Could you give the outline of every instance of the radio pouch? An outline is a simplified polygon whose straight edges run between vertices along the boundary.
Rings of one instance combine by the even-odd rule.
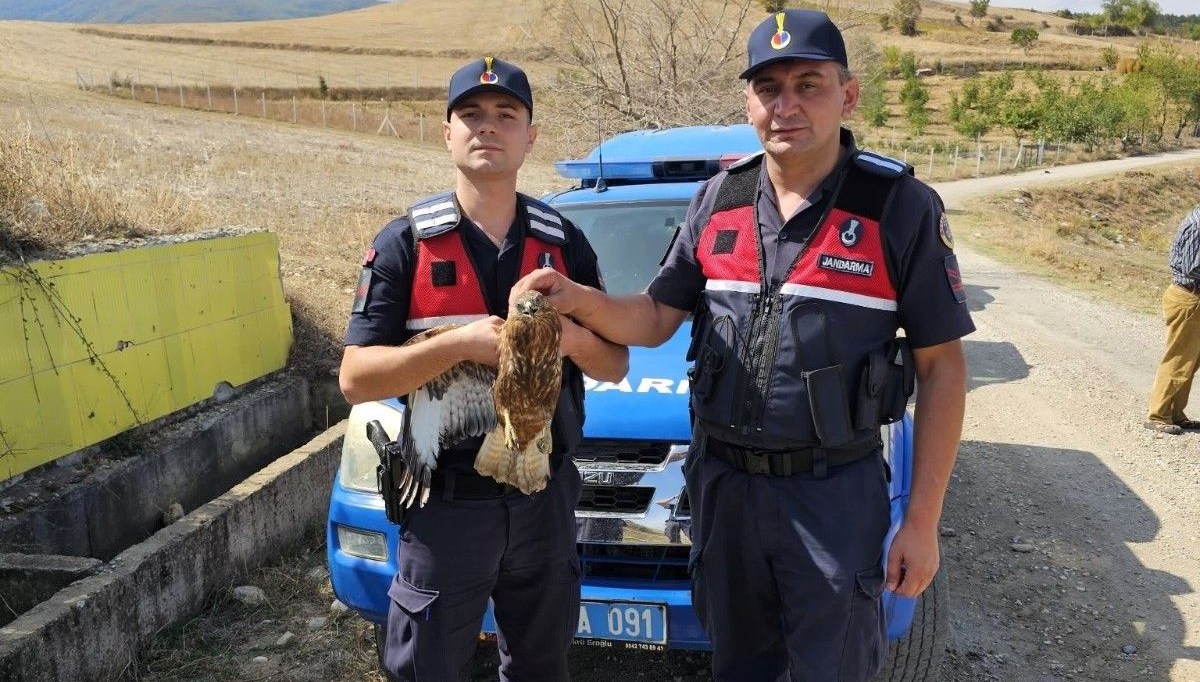
[[[818,439],[822,447],[831,448],[839,447],[851,441],[854,435],[850,419],[845,383],[842,377],[842,365],[832,365],[827,367],[804,373],[812,417]]]
[[[888,343],[886,353],[888,377],[882,395],[880,418],[880,424],[890,424],[901,419],[906,409],[908,398],[913,394],[915,387],[915,367],[910,343],[904,338],[897,338]]]
[[[875,428],[881,424],[882,403],[887,381],[890,377],[888,358],[883,354],[877,353],[868,356],[861,375],[857,399],[854,425],[856,430],[866,430]]]

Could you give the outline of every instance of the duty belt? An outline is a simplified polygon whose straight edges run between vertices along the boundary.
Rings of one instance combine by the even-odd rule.
[[[445,501],[497,499],[519,490],[514,486],[498,482],[493,478],[481,475],[472,470],[459,469],[448,467],[433,470],[431,477],[431,496],[436,496]],[[556,472],[562,461],[562,455],[556,453],[550,457],[550,472]]]
[[[847,464],[877,452],[881,448],[877,443],[871,443],[847,448],[829,449],[807,448],[786,451],[766,450],[736,446],[710,437],[707,441],[706,452],[730,464],[738,470],[754,475],[789,476],[794,474],[811,472],[820,477],[825,476],[825,467]]]

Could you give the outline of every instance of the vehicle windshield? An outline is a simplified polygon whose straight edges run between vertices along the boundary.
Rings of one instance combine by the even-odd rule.
[[[597,203],[556,207],[579,228],[584,232],[596,253],[608,294],[619,296],[644,291],[659,269],[659,264],[678,226],[684,223],[688,201],[648,201],[632,203]]]

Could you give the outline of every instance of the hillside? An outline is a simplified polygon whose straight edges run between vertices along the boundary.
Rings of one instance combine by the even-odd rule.
[[[378,4],[377,0],[191,0],[184,2],[169,0],[0,0],[0,19],[82,23],[165,23],[253,21],[312,17],[362,8]]]
[[[58,214],[53,202],[90,197],[87,208],[102,219],[47,242],[238,225],[267,228],[281,235],[284,281],[298,324],[296,362],[318,377],[335,367],[358,259],[379,226],[409,203],[453,180],[439,135],[447,75],[470,58],[490,53],[522,63],[535,85],[541,134],[522,175],[522,190],[536,195],[565,185],[548,162],[580,153],[622,124],[599,115],[591,102],[575,107],[561,99],[572,50],[590,38],[577,27],[572,39],[562,18],[585,3],[563,0],[404,0],[316,18],[246,22],[88,27],[57,23],[0,21],[0,133],[1,163],[9,151],[42,163],[15,175],[34,182],[12,206],[16,215]],[[961,90],[972,74],[1016,73],[1017,88],[1029,89],[1025,69],[1034,68],[1059,80],[1123,77],[1101,64],[1102,49],[1132,57],[1145,38],[1079,36],[1067,31],[1069,19],[1025,10],[993,8],[988,17],[1009,27],[1037,27],[1040,41],[1028,52],[1010,44],[1008,31],[991,30],[969,17],[967,4],[925,1],[915,38],[880,26],[880,4],[862,0],[824,4],[846,29],[856,66],[882,60],[884,52],[913,52],[930,95],[931,127],[919,135],[908,128],[898,100],[902,79],[893,76],[884,83],[890,115],[879,127],[858,116],[850,122],[863,144],[916,164],[919,176],[934,181],[1005,172],[1037,153],[1050,165],[1157,148],[1122,149],[1117,143],[1026,146],[1021,158],[1011,131],[998,126],[976,140],[959,134],[943,121],[950,97]],[[757,2],[750,3],[747,19],[719,12],[735,4],[714,0],[679,0],[674,6],[699,12],[729,34],[736,51],[725,71],[691,78],[741,108],[737,72],[745,35],[762,14]],[[630,0],[629,27],[648,14],[651,2]],[[1170,43],[1192,59],[1200,55],[1200,42],[1176,40]],[[1179,142],[1169,135],[1165,145],[1197,145],[1192,135]],[[694,108],[710,118],[732,109]],[[385,111],[398,132],[389,135],[381,121]],[[381,101],[380,91],[414,94]],[[0,0],[0,8],[16,6],[14,0]]]

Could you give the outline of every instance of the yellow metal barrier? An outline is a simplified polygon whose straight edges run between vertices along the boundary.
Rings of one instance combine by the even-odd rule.
[[[290,310],[281,290],[277,236],[269,233],[252,233],[87,255],[66,260],[33,262],[28,266],[0,268],[0,481],[210,397],[221,381],[237,386],[285,366],[292,339]]]

